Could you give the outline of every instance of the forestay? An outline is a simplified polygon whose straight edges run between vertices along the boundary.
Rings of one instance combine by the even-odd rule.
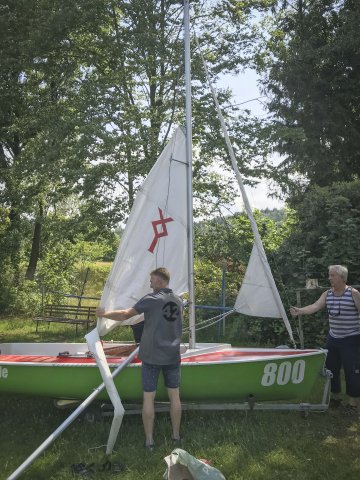
[[[233,147],[230,140],[224,118],[214,89],[212,85],[206,63],[200,49],[200,53],[205,71],[208,84],[212,93],[216,109],[221,126],[233,169],[238,182],[239,187],[246,212],[249,219],[254,236],[254,244],[244,279],[234,307],[237,312],[254,316],[282,318],[288,332],[290,338],[294,346],[296,347],[291,327],[270,268],[258,229],[245,189],[237,163]],[[196,39],[198,48],[200,48],[197,38]]]

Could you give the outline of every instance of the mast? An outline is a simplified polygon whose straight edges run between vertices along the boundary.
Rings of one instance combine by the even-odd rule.
[[[189,348],[194,348],[196,343],[195,332],[195,298],[194,275],[194,259],[193,236],[193,192],[192,183],[193,179],[192,172],[192,116],[191,93],[191,80],[190,47],[190,15],[189,0],[184,0],[184,38],[185,60],[185,109],[186,119],[185,123],[186,133],[186,154],[188,169],[187,183],[188,233],[188,264],[189,286]]]

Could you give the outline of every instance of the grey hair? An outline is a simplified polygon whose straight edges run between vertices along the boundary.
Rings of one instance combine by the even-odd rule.
[[[348,268],[342,265],[332,265],[328,267],[330,273],[330,270],[334,270],[338,275],[342,277],[342,278],[346,283],[348,276]]]

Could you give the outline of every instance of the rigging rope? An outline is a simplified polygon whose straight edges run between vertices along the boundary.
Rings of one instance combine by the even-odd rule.
[[[233,308],[232,310],[222,313],[218,315],[202,321],[198,323],[197,322],[196,331],[201,330],[205,328],[207,328],[219,322],[224,319],[231,314],[236,312]],[[183,333],[187,333],[189,331],[189,327],[185,327],[182,331]]]

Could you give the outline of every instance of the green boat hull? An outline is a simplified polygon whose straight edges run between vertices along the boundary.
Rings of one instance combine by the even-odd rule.
[[[323,370],[326,352],[316,350],[303,352],[291,351],[291,355],[286,352],[269,351],[264,357],[247,354],[232,354],[233,350],[237,352],[252,352],[252,349],[230,349],[228,356],[221,355],[218,359],[215,352],[208,358],[186,356],[182,361],[181,374],[181,399],[187,402],[244,402],[250,394],[258,401],[271,401],[297,399],[302,402],[308,399]],[[33,362],[21,360],[23,362],[5,361],[0,354],[0,392],[71,399],[84,399],[103,382],[98,369],[92,361],[60,364],[53,362],[41,364],[33,357]],[[123,370],[115,379],[116,386],[123,402],[138,402],[142,401],[141,376],[141,364],[133,363]],[[157,394],[157,401],[167,401],[166,389],[160,376]],[[105,389],[97,397],[101,400],[109,400]],[[112,370],[116,367],[115,363],[110,365]]]

